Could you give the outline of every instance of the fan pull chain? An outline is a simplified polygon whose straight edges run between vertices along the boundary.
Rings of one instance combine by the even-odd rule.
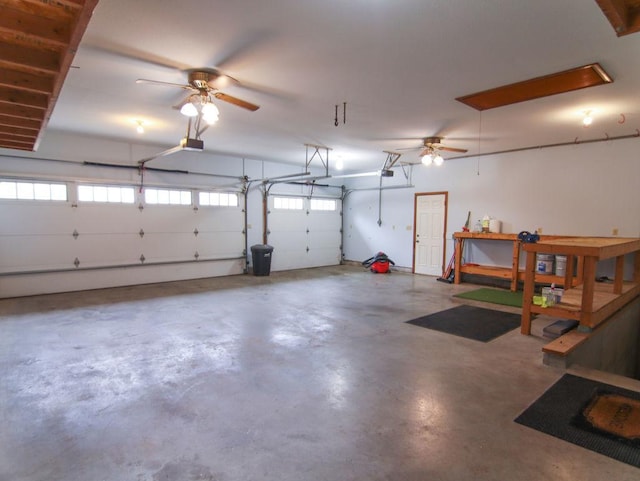
[[[339,125],[338,116],[338,104],[336,104],[335,107],[335,116],[334,125],[337,127]]]

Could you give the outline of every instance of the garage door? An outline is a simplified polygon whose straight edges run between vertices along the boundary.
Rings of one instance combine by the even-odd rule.
[[[224,194],[172,189],[146,189],[143,196],[134,186],[78,185],[77,198],[74,185],[3,181],[0,186],[5,189],[4,198],[0,192],[0,273],[44,272],[224,259],[243,258],[244,242],[244,216],[237,194]],[[20,188],[34,187],[30,185],[63,186],[64,193],[57,199],[18,197]],[[211,275],[221,275],[227,271],[217,273],[214,262],[210,268]],[[146,195],[155,192],[155,197]],[[19,192],[12,198],[12,192]]]
[[[341,200],[336,198],[314,198],[272,195],[268,200],[268,243],[274,247],[271,267],[274,271],[333,265],[341,264],[341,246],[342,238],[341,234],[342,204]]]

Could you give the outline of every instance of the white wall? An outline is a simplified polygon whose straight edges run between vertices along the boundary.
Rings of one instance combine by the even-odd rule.
[[[363,260],[380,250],[384,251],[400,266],[411,268],[413,247],[413,201],[415,193],[444,191],[449,192],[447,246],[447,260],[452,254],[452,234],[463,226],[469,210],[471,213],[471,226],[485,214],[502,221],[502,232],[517,233],[523,230],[533,231],[541,227],[544,234],[591,236],[611,236],[613,227],[619,229],[619,237],[640,237],[640,169],[639,138],[616,141],[532,150],[515,153],[449,160],[442,167],[414,165],[412,179],[415,188],[382,191],[382,224],[378,226],[378,191],[352,192],[345,203],[345,258],[351,260]],[[507,266],[511,264],[511,249],[494,242],[473,242],[466,251],[466,261]],[[347,179],[349,188],[376,187],[378,178]],[[407,183],[399,170],[392,179],[383,179],[384,185],[399,185]]]
[[[394,178],[382,178],[383,186],[402,186],[412,182],[415,187],[382,191],[382,203],[379,211],[379,190],[354,191],[347,196],[344,205],[344,253],[347,260],[361,261],[383,250],[401,267],[412,268],[414,201],[414,193],[449,192],[447,260],[452,252],[451,235],[463,226],[468,210],[472,212],[472,224],[485,213],[503,221],[503,233],[543,228],[543,233],[592,236],[610,236],[613,228],[618,228],[620,237],[640,237],[640,161],[638,157],[638,139],[632,139],[536,150],[474,158],[449,160],[441,168],[413,166],[410,180],[406,180],[401,169],[396,168]],[[65,162],[16,158],[16,151],[0,151],[0,176],[39,177],[64,180],[100,180],[135,184],[141,182],[137,171],[82,165],[85,161],[136,165],[137,160],[171,147],[136,144],[49,131],[38,153],[19,155],[34,158],[59,159]],[[150,167],[185,170],[190,174],[146,172],[145,184],[159,186],[179,186],[199,188],[237,184],[237,179],[211,177],[217,174],[258,179],[302,172],[304,167],[205,153],[182,152],[149,162]],[[157,269],[151,274],[124,272],[94,274],[94,278],[108,279],[111,285],[118,285],[128,278],[143,282],[203,276],[207,273],[167,267]],[[510,265],[511,250],[491,243],[470,243],[465,256],[468,262]],[[262,243],[262,195],[257,181],[248,191],[248,246]],[[354,179],[338,179],[318,182],[338,185],[344,183],[350,188],[379,187],[379,179],[374,176]],[[283,184],[273,187],[272,193],[310,194],[309,186]],[[339,190],[315,188],[314,193],[339,197]],[[238,272],[237,266],[226,266],[224,275]],[[322,168],[312,167],[314,176],[324,173]],[[88,282],[87,287],[100,287],[100,282]]]

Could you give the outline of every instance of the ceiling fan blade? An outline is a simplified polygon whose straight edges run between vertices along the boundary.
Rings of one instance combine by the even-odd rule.
[[[444,146],[438,146],[437,149],[439,150],[453,152],[466,153],[467,151],[467,149],[463,149],[450,147]]]
[[[243,100],[220,92],[215,92],[213,95],[218,99],[235,105],[246,109],[251,111],[255,111],[259,109],[259,106]]]
[[[163,86],[172,86],[181,88],[187,90],[195,90],[192,86],[184,84],[180,84],[168,82],[154,80],[146,79],[138,79],[137,78],[136,83],[141,84],[151,84]]]
[[[433,151],[429,148],[423,148],[419,154],[418,157],[422,157],[426,155],[431,153]]]

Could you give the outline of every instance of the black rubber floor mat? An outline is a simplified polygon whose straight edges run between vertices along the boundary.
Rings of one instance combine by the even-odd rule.
[[[482,342],[487,342],[500,336],[520,326],[521,316],[517,314],[465,305],[456,307],[408,321],[407,323]]]
[[[628,464],[640,467],[640,450],[634,442],[597,429],[585,422],[585,409],[592,405],[594,397],[604,392],[619,395],[637,401],[628,403],[623,413],[625,417],[636,416],[631,411],[637,408],[637,402],[640,398],[640,393],[572,375],[565,374],[537,400],[515,419],[515,422]]]

